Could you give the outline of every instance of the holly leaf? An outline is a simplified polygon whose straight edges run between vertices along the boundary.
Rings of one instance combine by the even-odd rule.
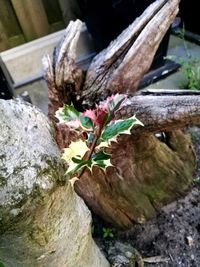
[[[87,134],[87,141],[90,145],[93,141],[94,139],[94,133],[90,133],[92,132],[88,133]]]
[[[60,123],[65,123],[69,125],[70,127],[75,128],[79,128],[80,126],[79,115],[80,117],[80,112],[75,109],[73,105],[64,105],[63,107],[58,109],[56,112],[55,117],[58,119]]]
[[[115,95],[114,95],[108,103],[108,108],[110,112],[113,112],[117,111],[120,107],[123,101],[125,100],[126,96],[126,95],[121,94],[117,94]]]
[[[70,183],[72,187],[73,189],[74,187],[75,182],[79,180],[79,178],[75,176],[76,177],[73,177],[70,179],[69,180]]]
[[[111,163],[110,158],[111,160],[111,155],[108,154],[103,151],[101,151],[93,155],[92,159],[91,160],[91,169],[94,166],[96,166],[104,170],[105,171],[107,167],[112,166],[114,166]]]
[[[100,109],[107,110],[107,117],[105,123],[106,126],[114,117],[115,115],[115,113],[120,107],[123,101],[125,100],[126,96],[126,95],[116,93],[118,94],[112,95],[105,100],[106,101],[100,102],[99,106]]]
[[[100,139],[99,144],[102,142],[108,142],[109,145],[111,141],[116,141],[118,136],[121,134],[131,134],[131,129],[134,125],[138,124],[143,126],[143,125],[135,116],[131,117],[131,118],[123,120],[118,120],[113,122],[106,126],[104,130],[101,135]]]
[[[101,149],[102,148],[109,147],[110,146],[110,142],[108,141],[102,141],[100,138],[97,143],[98,145],[97,144],[96,149]]]
[[[78,141],[70,143],[69,147],[64,149],[64,153],[62,155],[62,159],[64,159],[69,165],[72,160],[72,158],[77,158],[77,156],[81,159],[89,149],[87,146],[86,142],[81,140],[78,140]]]
[[[93,155],[92,160],[95,161],[103,160],[107,160],[111,158],[111,156],[103,151],[101,151]]]
[[[80,119],[81,125],[84,129],[92,131],[90,130],[94,129],[94,125],[92,120],[90,120],[92,119],[86,116],[80,116]]]
[[[80,158],[73,157],[72,160],[73,162],[77,164],[81,164],[84,160],[83,160]]]
[[[85,116],[89,118],[93,121],[94,124],[96,120],[96,115],[95,110],[89,109],[85,110],[82,114],[81,112],[81,116]]]
[[[82,169],[84,167],[92,168],[91,167],[91,162],[89,159],[88,161],[77,158],[73,157],[75,158],[72,158],[72,160],[69,164],[68,169],[66,173],[67,174],[72,174],[76,173]]]
[[[111,163],[110,159],[106,160],[102,160],[92,161],[92,167],[95,166],[99,167],[100,168],[105,171],[109,166],[113,166]]]
[[[112,166],[110,159],[111,157],[110,155],[102,151],[99,152],[93,155],[93,157],[89,160],[82,160],[81,158],[73,157],[71,162],[70,163],[67,171],[66,174],[74,174],[81,170],[83,167],[87,167],[91,172],[94,165],[104,170],[105,171],[107,167]]]

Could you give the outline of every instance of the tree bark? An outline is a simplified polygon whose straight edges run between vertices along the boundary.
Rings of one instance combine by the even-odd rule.
[[[51,118],[58,107],[72,101],[77,108],[93,107],[95,103],[113,93],[120,92],[126,93],[128,97],[122,108],[117,114],[118,118],[125,118],[134,115],[144,123],[144,127],[133,128],[132,136],[121,136],[117,143],[113,143],[109,150],[112,154],[112,164],[116,167],[109,167],[106,173],[94,167],[93,174],[86,170],[75,184],[75,189],[93,211],[114,225],[124,229],[130,227],[135,223],[142,223],[154,215],[165,204],[184,194],[190,188],[195,164],[195,157],[190,138],[180,130],[186,126],[200,123],[200,103],[199,96],[178,96],[174,95],[156,96],[132,96],[135,91],[140,80],[150,66],[159,43],[178,12],[178,6],[179,0],[157,0],[131,25],[106,49],[94,58],[85,76],[75,64],[75,54],[71,55],[70,49],[74,51],[78,39],[73,37],[65,40],[68,49],[63,53],[64,57],[59,57],[60,49],[55,53],[54,62],[60,62],[64,69],[60,70],[55,68],[56,64],[52,64],[46,57],[46,74],[50,95],[50,105],[49,113]],[[61,149],[69,144],[75,136],[71,136],[70,130],[61,124],[56,124],[57,130],[57,140]],[[79,30],[77,23],[72,23],[66,32],[70,36],[75,28],[77,35]],[[164,130],[163,139],[159,140],[156,135]],[[78,73],[75,80],[73,76],[73,72]],[[73,90],[69,89],[69,84],[73,84]],[[56,79],[58,75],[63,75],[61,79]],[[66,97],[62,97],[63,93]]]
[[[68,179],[65,175],[65,167],[60,158],[60,152],[54,140],[54,130],[46,116],[30,105],[17,101],[10,101],[0,100],[0,128],[1,132],[0,139],[0,266],[2,262],[7,267],[100,267],[109,267],[108,263],[94,242],[91,236],[91,215],[83,201],[77,195]]]

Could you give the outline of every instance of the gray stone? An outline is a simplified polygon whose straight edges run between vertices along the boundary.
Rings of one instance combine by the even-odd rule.
[[[64,174],[66,170],[64,165],[60,158],[60,153],[54,139],[54,130],[46,116],[41,113],[38,109],[29,104],[14,100],[6,101],[0,99],[0,249],[0,260],[8,267],[109,267],[108,263],[94,242],[91,236],[91,215],[81,198],[78,197],[74,191],[73,187]]]

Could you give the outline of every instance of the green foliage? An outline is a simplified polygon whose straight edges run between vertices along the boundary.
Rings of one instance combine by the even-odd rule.
[[[89,117],[84,116],[80,116],[80,120],[82,127],[88,129],[86,130],[91,129],[95,128],[94,127],[94,125],[92,121]]]
[[[200,89],[200,76],[199,69],[196,65],[200,63],[200,58],[193,58],[188,48],[188,46],[184,36],[185,34],[185,27],[183,25],[183,28],[175,33],[182,39],[185,52],[186,56],[186,58],[178,58],[178,60],[176,56],[171,56],[167,57],[170,58],[174,60],[181,65],[180,71],[182,72],[186,79],[186,83],[180,84],[181,88],[185,89],[198,90]]]
[[[5,266],[0,260],[0,267],[5,267]]]
[[[105,227],[101,230],[103,230],[103,237],[104,239],[113,238],[114,236],[112,228],[105,228]]]
[[[195,66],[195,62],[194,60],[192,61],[180,61],[181,65],[181,70],[186,78],[187,80],[187,81],[186,85],[183,85],[181,86],[192,90],[199,90],[200,88],[200,80],[199,76],[198,69],[197,70]]]
[[[112,166],[111,161],[110,163],[111,155],[108,154],[103,151],[99,151],[101,152],[98,152],[92,156],[91,160],[92,162],[92,166],[96,166],[104,170],[106,170],[107,167]]]
[[[103,149],[110,146],[112,140],[113,141],[117,142],[117,137],[121,134],[130,134],[133,126],[137,124],[140,125],[144,125],[134,116],[124,120],[117,120],[115,117],[117,111],[121,108],[122,104],[126,98],[126,95],[116,94],[109,97],[104,102],[100,102],[93,110],[89,109],[82,113],[78,112],[73,105],[65,105],[56,112],[56,117],[62,123],[66,123],[73,131],[73,129],[80,133],[80,140],[71,143],[69,147],[64,149],[64,152],[62,157],[69,165],[67,172],[73,175],[77,173],[81,170],[83,171],[86,166],[91,172],[93,167],[96,166],[105,171],[110,166],[112,166],[111,161],[111,155],[106,153]],[[83,142],[83,136],[85,139]]]
[[[115,113],[120,107],[124,100],[124,95],[117,94],[114,98],[109,100],[109,99],[108,97],[107,105],[108,113],[108,117],[106,123],[107,124],[112,120],[115,115]]]
[[[116,141],[116,138],[121,134],[130,134],[130,131],[132,127],[136,124],[138,124],[142,125],[140,121],[135,118],[135,115],[134,117],[127,119],[123,120],[119,120],[115,121],[112,123],[106,126],[101,135],[100,140],[101,142],[105,142],[112,141],[112,140]]]
[[[89,160],[84,160],[73,157],[72,160],[74,164],[71,164],[68,169],[66,173],[68,174],[69,173],[74,174],[80,170],[85,167],[89,167],[87,168],[91,169],[91,161]]]
[[[100,152],[93,154],[93,155],[90,159],[86,160],[81,159],[74,157],[73,156],[72,160],[75,164],[74,168],[72,169],[69,168],[67,172],[68,173],[74,174],[80,170],[84,167],[86,167],[91,170],[92,170],[93,167],[96,166],[104,170],[108,167],[113,165],[110,162],[111,155],[105,153],[104,151],[100,151]]]
[[[73,121],[79,118],[80,112],[79,112],[75,109],[73,105],[64,105],[64,107],[59,109],[57,112],[58,119],[64,121]]]

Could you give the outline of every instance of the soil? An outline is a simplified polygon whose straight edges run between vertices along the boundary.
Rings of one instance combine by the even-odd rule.
[[[142,255],[145,267],[200,267],[200,128],[194,127],[189,129],[192,135],[194,145],[197,157],[197,165],[193,180],[193,185],[191,189],[185,197],[174,202],[162,208],[157,216],[143,225],[136,225],[131,229],[127,231],[119,231],[113,228],[98,218],[94,217],[94,237],[97,243],[105,254],[113,267],[132,267],[129,262],[135,248]],[[105,231],[108,236],[103,238],[103,232],[106,236]],[[135,267],[139,267],[136,263]]]

